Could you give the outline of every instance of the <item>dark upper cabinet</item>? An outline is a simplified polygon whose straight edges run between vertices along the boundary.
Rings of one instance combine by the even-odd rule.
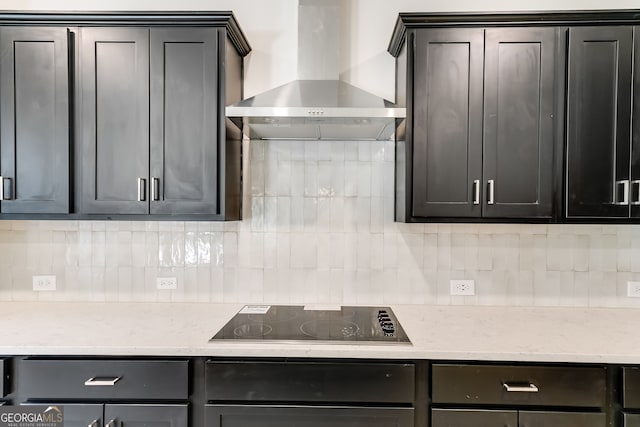
[[[68,60],[68,28],[34,27],[2,27],[0,31],[0,154],[1,161],[0,182],[0,212],[5,213],[68,213],[70,204],[69,185],[69,83]]]
[[[630,177],[630,155],[631,141],[633,28],[628,26],[613,27],[588,27],[570,28],[569,33],[568,113],[566,183],[567,217],[595,217],[628,218],[630,214],[630,204],[638,202],[638,184],[630,182],[640,176],[638,165],[638,153],[634,153],[635,176]],[[634,123],[634,143],[637,147],[639,133],[637,119]],[[637,94],[634,99],[638,103]]]
[[[559,30],[554,28],[464,28],[460,29],[417,29],[414,33],[414,51],[409,63],[414,76],[409,79],[409,128],[407,132],[407,157],[411,163],[412,176],[408,185],[412,187],[409,220],[418,220],[433,217],[453,218],[458,217],[549,218],[554,215],[554,165],[556,141],[556,113],[559,91],[557,73]]]
[[[218,178],[218,122],[215,118],[218,114],[218,30],[214,28],[154,29],[150,33],[150,60],[151,78],[150,103],[151,107],[150,138],[151,153],[150,162],[150,212],[154,214],[199,213],[217,212]]]
[[[431,29],[416,31],[415,37],[413,103],[412,115],[413,121],[413,215],[419,217],[468,217],[481,215],[481,205],[474,202],[474,197],[482,172],[482,109],[484,33],[482,29]]]
[[[92,214],[148,214],[149,138],[149,30],[141,28],[84,28],[79,31],[80,47],[79,55],[80,65],[80,79],[81,114],[79,122],[81,129],[81,146],[82,154],[80,158],[82,194],[81,212]]]
[[[490,217],[536,217],[551,218],[554,212],[553,203],[555,130],[556,84],[556,50],[557,30],[553,28],[518,28],[514,29],[486,29],[485,34],[485,66],[483,172],[483,188],[487,192],[483,198],[483,215]]]

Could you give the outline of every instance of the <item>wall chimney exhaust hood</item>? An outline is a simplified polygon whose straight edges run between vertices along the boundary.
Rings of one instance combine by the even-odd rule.
[[[336,140],[389,140],[396,129],[396,120],[405,119],[406,109],[354,86],[339,80],[340,10],[339,0],[299,0],[298,17],[298,80],[289,83],[226,107],[226,116],[243,129],[244,133],[251,139]]]

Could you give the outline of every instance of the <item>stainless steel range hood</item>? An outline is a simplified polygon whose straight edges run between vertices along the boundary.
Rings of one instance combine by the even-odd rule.
[[[338,140],[388,140],[395,130],[396,120],[406,117],[406,109],[354,86],[339,80],[340,14],[340,0],[299,0],[298,19],[298,79],[292,82],[226,107],[226,115],[243,128],[245,134],[251,139]]]

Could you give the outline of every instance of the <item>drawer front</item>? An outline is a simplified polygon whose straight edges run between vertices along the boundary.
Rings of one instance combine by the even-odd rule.
[[[302,406],[290,407],[285,406],[239,405],[205,405],[205,426],[210,427],[281,427],[285,426],[310,427],[414,427],[414,408],[344,407],[306,407]]]
[[[640,427],[640,414],[626,414],[625,412],[624,417],[624,427]]]
[[[433,366],[432,379],[433,403],[466,404],[503,404],[586,407],[601,407],[605,406],[606,386],[606,369],[602,367],[557,367],[523,366],[455,365],[442,364]]]
[[[631,408],[640,409],[640,367],[625,367],[623,370],[623,406],[626,408]]]
[[[21,368],[20,391],[27,399],[175,399],[184,400],[188,399],[188,361],[184,360],[169,361],[151,360],[114,360],[44,359],[34,358],[22,360]]]
[[[509,411],[487,410],[453,409],[432,409],[432,427],[470,426],[489,426],[512,427],[518,427],[518,412],[514,410]]]
[[[413,364],[386,363],[344,363],[298,362],[228,362],[208,361],[206,367],[206,394],[208,400],[241,401],[245,400],[258,401],[284,401],[400,403],[413,403],[415,394],[415,368]]]
[[[604,413],[582,413],[560,412],[537,412],[519,411],[519,427],[607,427],[606,416]]]
[[[0,397],[4,397],[11,392],[10,387],[10,366],[9,368],[10,358],[0,358]]]

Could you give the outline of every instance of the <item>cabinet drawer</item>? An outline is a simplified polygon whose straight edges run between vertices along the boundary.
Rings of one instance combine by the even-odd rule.
[[[188,399],[188,360],[122,360],[98,359],[94,360],[80,359],[47,359],[34,358],[22,360],[20,386],[21,392],[27,399]]]
[[[624,421],[623,426],[626,427],[640,427],[640,414],[628,414],[626,413],[622,416],[624,416]]]
[[[0,358],[0,397],[3,397],[10,393],[10,366],[9,368],[10,358]]]
[[[334,363],[312,362],[225,362],[208,361],[206,367],[206,394],[208,400],[240,401],[244,400],[259,401],[286,401],[401,403],[413,403],[415,394],[414,388],[415,369],[413,364],[385,363]]]
[[[640,367],[625,367],[623,370],[623,406],[626,408],[636,408],[640,409]]]
[[[278,406],[256,405],[205,405],[205,425],[209,427],[279,427],[284,426],[307,427],[401,427],[414,427],[414,408],[387,408],[365,407],[327,406]]]
[[[557,367],[523,366],[453,365],[442,364],[433,366],[432,379],[433,403],[468,404],[506,404],[529,405],[595,407],[604,407],[606,394],[605,367]]]

